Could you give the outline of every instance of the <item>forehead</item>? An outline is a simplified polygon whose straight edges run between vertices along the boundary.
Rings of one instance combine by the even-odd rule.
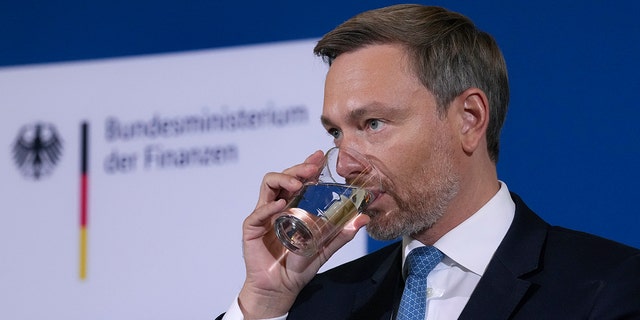
[[[401,45],[391,44],[380,44],[378,45],[370,45],[351,52],[347,52],[340,55],[334,60],[327,74],[327,83],[331,84],[335,82],[345,85],[353,84],[375,84],[376,81],[386,81],[391,82],[400,78],[410,78],[417,80],[410,67],[410,61],[409,56],[406,51]]]
[[[423,94],[428,90],[424,87],[410,67],[410,62],[408,54],[401,45],[371,45],[352,52],[343,53],[334,60],[326,76],[323,115],[323,119],[331,119],[335,117],[342,117],[347,113],[353,113],[366,107],[368,111],[374,107],[395,107],[406,105],[419,94]]]

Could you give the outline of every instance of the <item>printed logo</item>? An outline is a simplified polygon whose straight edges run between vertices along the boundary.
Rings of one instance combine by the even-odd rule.
[[[62,141],[57,131],[53,125],[48,123],[36,122],[38,123],[24,125],[20,130],[13,145],[13,158],[18,168],[25,177],[38,180],[52,173],[62,154]]]

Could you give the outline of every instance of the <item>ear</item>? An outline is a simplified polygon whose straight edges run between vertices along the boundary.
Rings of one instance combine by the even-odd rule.
[[[461,145],[465,153],[470,155],[476,151],[481,144],[486,146],[486,132],[489,120],[489,107],[488,100],[484,92],[477,88],[470,88],[466,90],[455,99],[457,115],[459,119],[459,133]]]

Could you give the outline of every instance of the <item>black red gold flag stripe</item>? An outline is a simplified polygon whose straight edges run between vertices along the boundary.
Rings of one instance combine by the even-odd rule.
[[[87,122],[81,123],[80,146],[81,166],[80,171],[80,221],[79,266],[79,276],[81,280],[85,280],[87,276],[87,255],[88,247],[87,243],[88,237],[87,233],[88,231],[88,184],[89,180],[88,153],[89,126]]]

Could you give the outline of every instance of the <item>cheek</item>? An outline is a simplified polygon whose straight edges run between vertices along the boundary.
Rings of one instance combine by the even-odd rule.
[[[440,121],[434,116],[429,117],[422,115],[417,115],[414,121],[394,130],[392,136],[381,144],[379,155],[381,162],[385,164],[387,171],[383,172],[390,181],[394,188],[402,189],[407,188],[407,184],[414,186],[419,183],[433,174],[434,166],[437,166],[436,161],[442,161],[437,156],[450,147],[451,135],[445,121]]]
[[[422,136],[417,135],[408,138],[402,143],[397,143],[388,148],[382,161],[387,164],[388,171],[386,173],[391,185],[400,193],[404,193],[399,190],[411,191],[405,189],[419,188],[438,176],[444,174],[440,171],[445,163],[442,162],[450,162],[455,160],[451,156],[451,137],[444,131],[439,131],[439,134],[426,137],[424,136],[428,134],[425,130],[421,130]]]
[[[386,165],[385,170],[381,170],[384,177],[385,190],[402,198],[412,189],[428,178],[429,174],[427,167],[430,161],[426,155],[424,150],[414,148],[395,148],[389,149],[389,153],[385,159],[381,159]]]

